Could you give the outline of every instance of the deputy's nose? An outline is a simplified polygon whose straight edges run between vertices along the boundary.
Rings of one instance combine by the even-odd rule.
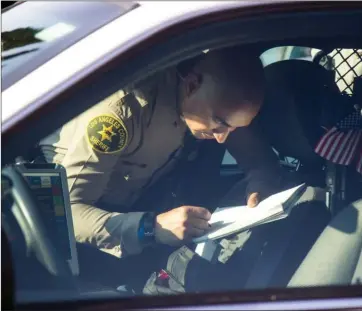
[[[221,144],[225,142],[229,134],[229,131],[228,131],[224,133],[215,133],[213,134],[215,139],[216,139],[217,142]]]

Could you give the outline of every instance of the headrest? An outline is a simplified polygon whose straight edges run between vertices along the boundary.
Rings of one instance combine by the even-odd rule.
[[[339,94],[338,89],[334,82],[333,72],[328,71],[323,67],[315,63],[304,60],[285,60],[268,65],[264,69],[266,80],[266,102],[264,108],[264,122],[271,128],[278,124],[279,132],[275,131],[273,139],[277,142],[280,140],[279,136],[283,134],[283,141],[278,144],[276,142],[274,147],[283,154],[297,158],[305,163],[315,163],[320,160],[314,151],[314,146],[324,131],[321,126],[321,122],[326,101],[328,106],[332,106],[333,101],[328,99],[333,97],[325,94],[334,94],[334,91],[330,92],[326,92],[326,86]]]
[[[329,71],[320,65],[310,61],[304,60],[293,59],[289,60],[285,60],[271,64],[265,67],[264,70],[267,81],[270,83],[276,82],[294,90],[302,90],[306,88],[309,90],[316,90],[328,86],[332,90],[339,92],[334,80],[334,71]]]

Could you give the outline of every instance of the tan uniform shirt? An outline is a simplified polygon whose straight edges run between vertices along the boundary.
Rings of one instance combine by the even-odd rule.
[[[178,115],[176,107],[177,76],[173,68],[150,78],[135,87],[130,93],[119,91],[68,123],[55,133],[43,140],[40,145],[48,162],[59,162],[66,168],[68,180],[76,240],[82,243],[88,243],[116,256],[139,253],[142,249],[137,237],[138,226],[143,213],[135,212],[122,213],[106,211],[98,208],[104,204],[119,205],[119,210],[123,211],[122,207],[130,207],[140,195],[144,187],[153,183],[175,165],[176,160],[174,156],[180,152],[186,128]]]

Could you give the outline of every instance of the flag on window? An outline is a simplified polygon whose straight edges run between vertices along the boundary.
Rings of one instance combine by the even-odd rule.
[[[343,119],[335,126],[326,132],[319,141],[315,149],[315,152],[327,160],[337,164],[348,166],[355,162],[357,171],[362,174],[362,119],[361,112],[356,111]]]

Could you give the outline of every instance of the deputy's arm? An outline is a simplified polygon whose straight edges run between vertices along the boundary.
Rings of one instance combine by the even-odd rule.
[[[247,185],[246,193],[248,200],[253,193],[259,193],[259,200],[260,200],[280,190],[282,177],[282,171],[277,157],[272,148],[265,139],[261,131],[256,122],[252,122],[248,127],[240,127],[230,134],[226,143],[227,149],[237,162],[246,175]]]
[[[110,104],[120,100],[121,95],[117,94],[101,103],[69,123],[60,131],[42,142],[42,148],[48,161],[60,162],[66,168],[67,174],[76,240],[81,243],[87,243],[118,257],[122,255],[139,253],[142,249],[142,245],[138,241],[137,233],[141,217],[144,213],[113,213],[101,209],[97,205],[110,184],[110,177],[122,155],[128,147],[131,136],[132,119],[127,108]]]

